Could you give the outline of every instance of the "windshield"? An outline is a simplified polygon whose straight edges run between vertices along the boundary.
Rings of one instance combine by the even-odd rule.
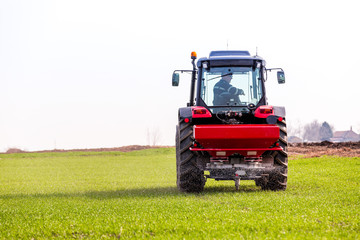
[[[213,67],[209,69],[203,69],[201,80],[201,97],[207,106],[243,106],[251,103],[257,105],[263,95],[262,86],[260,75],[260,67],[254,70],[250,67]]]

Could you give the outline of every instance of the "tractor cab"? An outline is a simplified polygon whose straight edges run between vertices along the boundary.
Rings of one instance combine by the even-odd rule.
[[[267,105],[266,93],[264,83],[267,77],[267,71],[271,71],[276,69],[281,70],[277,73],[279,85],[285,83],[285,78],[284,71],[280,68],[265,69],[266,64],[265,60],[258,56],[251,56],[248,51],[212,51],[208,57],[200,58],[192,71],[194,84],[197,78],[198,82],[191,87],[191,97],[189,105],[201,106],[205,107],[214,113],[228,109],[233,109],[237,111],[247,112],[251,108],[256,108],[262,105]],[[178,71],[182,72],[186,71],[190,72],[190,70],[175,70],[173,76],[173,86],[178,86],[179,82],[179,76]],[[196,57],[196,53],[192,53],[193,62]]]
[[[240,109],[244,107],[246,108],[249,104],[258,105],[266,105],[266,100],[264,90],[263,72],[265,68],[265,61],[258,57],[250,57],[250,54],[246,51],[233,51],[229,52],[219,51],[211,52],[209,58],[200,58],[197,64],[198,68],[198,79],[197,106],[207,106],[211,111],[215,111],[220,108],[226,108],[231,107]]]

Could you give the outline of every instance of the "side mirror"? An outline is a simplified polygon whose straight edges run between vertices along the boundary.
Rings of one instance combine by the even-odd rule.
[[[282,71],[278,71],[277,74],[278,83],[281,84],[285,83],[285,73]]]
[[[172,76],[172,86],[179,86],[179,74],[174,72]]]

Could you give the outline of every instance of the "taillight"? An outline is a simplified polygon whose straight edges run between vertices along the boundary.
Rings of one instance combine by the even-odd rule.
[[[255,117],[260,118],[266,118],[270,115],[274,115],[274,111],[272,106],[262,105],[264,106],[260,106],[255,110],[254,115]]]
[[[193,114],[206,114],[206,109],[194,109],[193,112]]]
[[[273,113],[273,109],[271,108],[260,108],[260,113],[263,114],[272,114]]]
[[[197,107],[192,107],[192,118],[208,118],[212,117],[212,116],[209,110],[204,107],[195,106]]]

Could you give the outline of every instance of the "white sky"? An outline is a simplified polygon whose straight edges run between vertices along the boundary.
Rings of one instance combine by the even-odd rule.
[[[208,56],[210,51],[227,49],[227,41],[230,49],[249,50],[252,55],[258,46],[258,54],[267,60],[267,67],[281,67],[286,71],[286,85],[277,85],[275,72],[267,81],[267,91],[269,104],[286,106],[288,124],[307,123],[317,119],[334,125],[336,130],[349,130],[351,125],[356,132],[360,132],[359,89],[358,69],[360,52],[360,36],[359,31],[360,15],[357,1],[261,1],[169,1],[155,0],[151,1],[73,0],[0,0],[0,152],[12,147],[30,150],[111,147],[135,144],[148,145],[147,131],[159,131],[161,138],[160,144],[173,146],[178,108],[187,105],[190,83],[186,77],[181,78],[181,87],[171,88],[171,75],[174,69],[191,69],[190,52],[197,51],[199,57]]]

